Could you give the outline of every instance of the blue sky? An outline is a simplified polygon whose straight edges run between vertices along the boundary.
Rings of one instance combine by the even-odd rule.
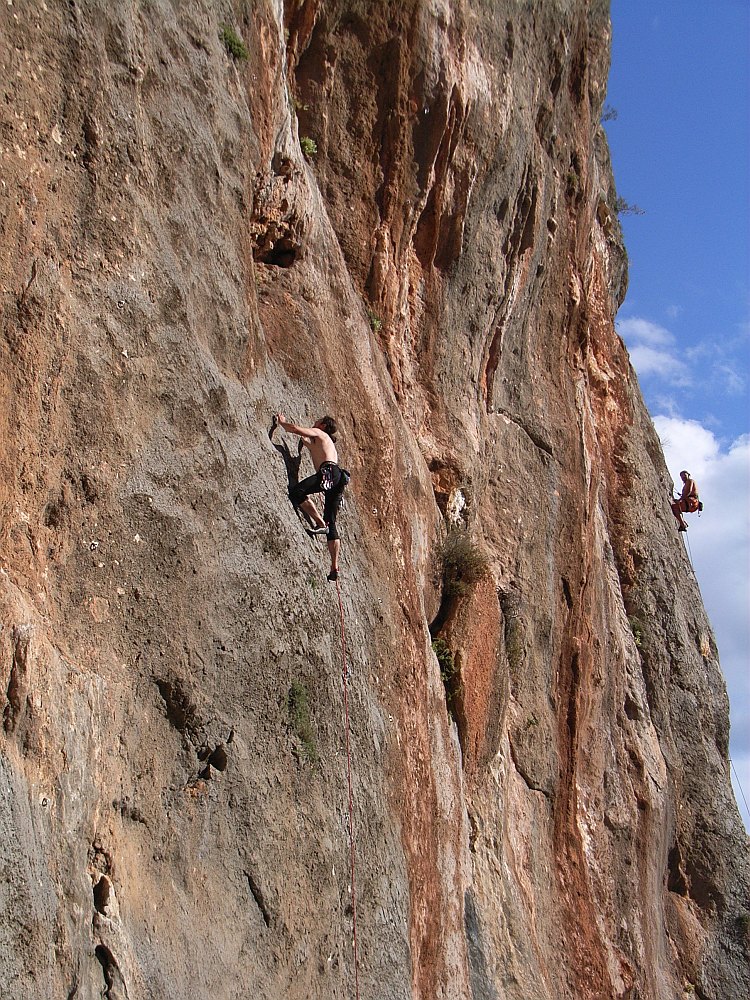
[[[741,0],[611,0],[612,58],[607,100],[618,116],[606,124],[619,196],[646,214],[621,216],[630,263],[629,290],[616,324],[626,343],[674,480],[685,467],[697,478],[706,510],[700,519],[690,516],[687,540],[703,598],[716,635],[731,703],[731,755],[745,798],[750,801],[750,167],[750,3]],[[735,780],[735,794],[748,830],[750,815]]]

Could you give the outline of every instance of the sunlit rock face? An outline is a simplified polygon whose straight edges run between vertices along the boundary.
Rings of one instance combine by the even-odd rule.
[[[728,705],[714,639],[668,503],[668,472],[613,319],[627,279],[606,140],[599,124],[609,62],[609,8],[597,0],[185,3],[13,2],[0,8],[0,247],[0,694],[1,992],[10,999],[341,998],[359,995],[384,1000],[647,1000],[748,997],[748,848],[728,782]],[[288,477],[313,471],[291,437],[267,432],[275,410],[306,426],[327,412],[337,417],[341,463],[353,474],[340,520],[342,603],[351,741],[356,897],[352,897],[341,615],[324,540],[309,538],[287,500]]]

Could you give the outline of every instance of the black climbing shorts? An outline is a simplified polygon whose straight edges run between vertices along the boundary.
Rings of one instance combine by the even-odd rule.
[[[337,516],[342,500],[344,490],[350,478],[349,473],[341,469],[337,464],[330,462],[324,462],[315,474],[302,480],[289,490],[289,497],[295,509],[309,496],[316,493],[324,493],[324,505],[323,518],[328,528],[327,536],[328,542],[339,538],[336,523]]]

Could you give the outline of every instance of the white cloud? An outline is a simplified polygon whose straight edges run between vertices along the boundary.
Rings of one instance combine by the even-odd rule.
[[[663,384],[678,394],[689,387],[694,395],[693,404],[701,406],[702,419],[707,420],[705,409],[711,398],[719,394],[723,397],[737,397],[747,390],[746,359],[741,355],[746,349],[747,336],[742,328],[739,334],[706,337],[694,343],[681,343],[668,328],[637,315],[617,320],[616,327],[628,347],[630,359],[640,379],[650,379],[652,399],[655,385]],[[668,311],[676,317],[679,308],[671,306]],[[672,407],[661,401],[664,409],[670,412]]]
[[[632,364],[639,376],[653,375],[663,379],[668,379],[679,385],[690,385],[689,370],[685,364],[671,353],[645,345],[635,345],[629,348],[629,352]]]
[[[689,368],[675,350],[676,339],[673,334],[663,326],[641,317],[633,316],[616,321],[617,330],[627,344],[632,364],[640,377],[650,376],[669,381],[678,388],[687,386],[691,384]]]
[[[742,435],[724,449],[711,431],[696,421],[661,415],[654,418],[670,474],[680,488],[679,471],[686,468],[696,480],[705,509],[703,515],[688,515],[688,541],[703,600],[718,643],[722,668],[729,692],[732,724],[730,754],[747,798],[750,793],[750,671],[748,667],[750,638],[750,435]],[[746,825],[750,830],[750,819],[737,788],[736,797]]]
[[[616,324],[617,330],[627,343],[638,343],[656,347],[664,347],[673,345],[675,341],[674,335],[664,327],[640,317],[630,317],[623,319],[619,319]]]
[[[725,340],[719,343],[704,341],[685,347],[682,355],[690,364],[694,372],[699,368],[704,392],[708,389],[734,396],[739,395],[745,391],[747,380],[744,373],[746,367],[736,354],[736,349],[742,345]]]
[[[727,393],[731,395],[739,395],[744,391],[746,384],[746,379],[734,368],[727,364],[718,364],[714,366],[714,374],[715,378]]]
[[[708,468],[715,464],[720,450],[719,443],[713,433],[695,420],[687,420],[674,416],[659,415],[654,417],[653,421],[660,439],[668,468],[675,484],[680,484],[679,472],[686,468],[698,479],[705,480],[705,474]],[[704,494],[704,483],[700,483],[701,494]]]

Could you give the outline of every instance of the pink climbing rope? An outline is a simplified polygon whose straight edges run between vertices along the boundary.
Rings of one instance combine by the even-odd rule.
[[[355,872],[355,848],[353,818],[353,805],[352,772],[350,742],[350,725],[348,699],[346,638],[345,633],[344,615],[338,578],[336,584],[340,615],[342,650],[342,671],[345,713],[348,786],[349,828],[351,879],[353,929],[354,972],[355,980],[355,998],[359,1000],[358,950],[357,935],[356,893]]]

